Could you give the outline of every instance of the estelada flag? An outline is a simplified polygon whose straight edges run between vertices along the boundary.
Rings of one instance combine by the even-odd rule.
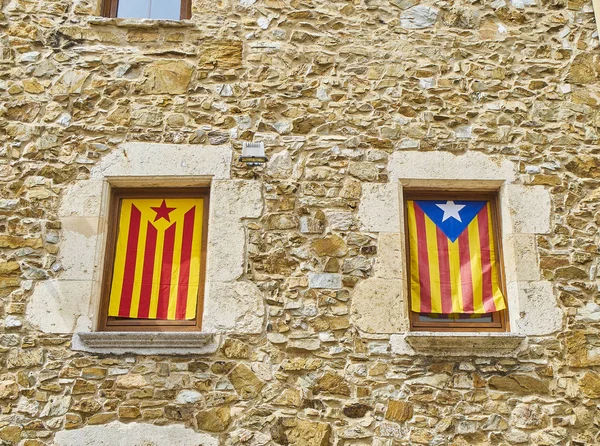
[[[411,310],[415,312],[439,314],[484,314],[506,309],[504,297],[500,288],[490,203],[485,201],[417,200],[407,202],[410,263]]]
[[[108,316],[141,319],[178,320],[195,319],[200,279],[200,270],[202,238],[203,206],[203,198],[141,198],[139,199],[123,199],[121,203],[115,257],[109,303]]]

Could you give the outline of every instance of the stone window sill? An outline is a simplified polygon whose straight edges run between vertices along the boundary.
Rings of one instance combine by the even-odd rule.
[[[211,333],[193,332],[82,332],[73,334],[72,345],[72,350],[104,354],[134,354],[157,355],[174,355],[189,354],[206,355],[215,353],[219,345],[219,336]]]
[[[175,28],[187,28],[196,26],[194,22],[190,19],[176,20],[168,20],[139,18],[119,18],[97,17],[91,17],[87,19],[87,24],[103,26],[114,26],[132,28],[162,28],[166,27]]]
[[[439,356],[511,356],[516,353],[518,348],[525,342],[527,336],[510,333],[478,332],[410,332],[405,335],[406,342],[419,354]]]

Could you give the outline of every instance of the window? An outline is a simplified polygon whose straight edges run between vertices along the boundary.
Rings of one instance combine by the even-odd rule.
[[[191,0],[181,0],[177,1],[173,0],[104,0],[103,9],[103,15],[107,17],[132,18],[167,19],[173,20],[188,19],[191,17]]]
[[[208,189],[204,188],[150,189],[116,189],[112,191],[109,215],[109,228],[100,313],[99,328],[105,331],[178,331],[197,330],[201,329],[205,268],[208,208]]]
[[[508,323],[499,234],[499,221],[496,194],[487,193],[405,191],[405,207],[408,264],[409,268],[410,321],[412,330],[435,331],[506,331]]]

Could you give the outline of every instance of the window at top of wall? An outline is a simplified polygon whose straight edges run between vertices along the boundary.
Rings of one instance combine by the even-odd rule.
[[[105,0],[103,6],[103,15],[108,17],[129,18],[143,18],[169,20],[174,20],[187,19],[191,17],[191,0]]]
[[[156,188],[141,189],[117,189],[112,191],[105,265],[99,321],[99,329],[106,331],[181,331],[200,330],[202,319],[208,209],[208,189],[202,188],[161,189]]]
[[[411,330],[421,331],[506,331],[508,327],[508,309],[502,268],[497,195],[493,193],[442,192],[409,190],[405,192],[405,214],[409,278],[410,314]]]

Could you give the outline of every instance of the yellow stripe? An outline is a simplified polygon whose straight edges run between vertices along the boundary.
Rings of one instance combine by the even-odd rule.
[[[195,214],[192,244],[193,249],[191,254],[189,287],[188,292],[186,310],[186,319],[192,319],[196,317],[199,286],[201,259],[201,254],[203,223],[203,199],[199,199],[196,205],[196,210]]]
[[[467,228],[468,233],[470,256],[470,262],[472,282],[473,292],[473,311],[478,314],[485,313],[483,305],[483,291],[482,284],[483,274],[481,254],[481,249],[479,235],[478,216],[476,216],[469,224]]]
[[[129,223],[131,215],[131,204],[128,206],[122,206],[119,222],[118,229],[117,243],[113,271],[111,290],[109,300],[109,305],[108,316],[118,316],[124,276],[126,250],[128,237]]]
[[[439,262],[439,253],[437,244],[436,225],[426,214],[424,216],[426,235],[430,281],[431,307],[431,313],[442,313],[441,296]]]
[[[448,244],[449,260],[451,284],[452,308],[452,313],[463,313],[464,309],[462,295],[462,291],[460,271],[460,260],[458,238],[455,242],[451,242],[448,238]]]
[[[168,320],[175,320],[176,318],[177,297],[181,262],[181,255],[183,239],[183,218],[178,218],[176,222],[174,245],[174,251],[172,263],[170,290],[168,306]]]
[[[416,221],[414,207],[414,201],[407,201],[408,224],[409,228],[410,267],[411,275],[410,273],[411,299],[411,309],[415,312],[420,312],[420,292],[419,277],[418,254],[418,247]]]
[[[499,285],[499,280],[497,268],[497,261],[495,249],[494,235],[493,231],[491,209],[489,202],[487,206],[488,218],[488,227],[490,251],[490,255],[492,279],[493,298],[497,312],[506,308],[505,300]]]
[[[152,319],[156,319],[157,313],[160,278],[164,245],[164,238],[165,233],[164,229],[157,229],[156,252],[153,271],[153,279],[148,318]]]
[[[142,212],[140,222],[140,227],[137,253],[136,258],[136,265],[134,279],[134,286],[132,292],[132,297],[129,317],[133,318],[137,318],[138,314],[141,291],[143,269],[145,252],[145,248],[147,233],[147,219],[145,213],[140,209]]]

